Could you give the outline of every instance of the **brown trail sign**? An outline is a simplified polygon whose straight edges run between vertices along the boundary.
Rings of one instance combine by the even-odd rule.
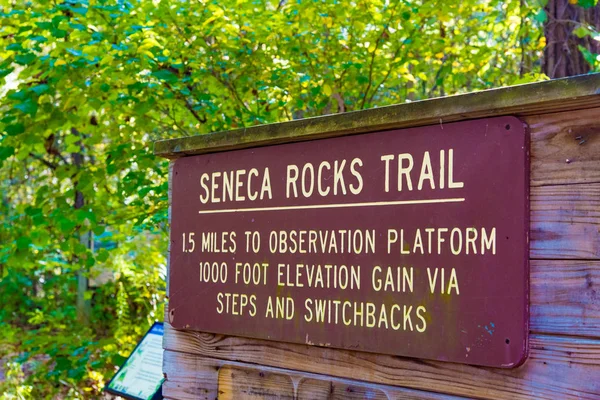
[[[499,367],[512,367],[523,361],[527,350],[528,202],[528,138],[522,122],[509,116],[408,129],[188,157],[174,162],[170,268],[170,322],[174,327],[266,339]]]
[[[600,398],[600,305],[595,291],[600,279],[600,146],[600,75],[591,75],[300,121],[254,127],[243,130],[157,142],[154,152],[173,159],[170,172],[171,235],[168,284],[169,306],[165,324],[164,395],[169,398],[394,398],[441,399],[446,395],[495,399],[564,398]]]

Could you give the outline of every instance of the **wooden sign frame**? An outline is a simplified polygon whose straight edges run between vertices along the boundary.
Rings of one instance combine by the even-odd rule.
[[[596,212],[600,206],[600,73],[385,107],[369,110],[156,142],[155,154],[174,160],[188,156],[379,131],[435,125],[489,117],[513,115],[529,125],[531,138],[530,210],[531,232],[530,253],[530,328],[529,357],[520,367],[508,370],[312,346],[187,330],[177,330],[165,323],[164,395],[170,399],[188,399],[191,391],[211,397],[241,397],[248,393],[298,398],[404,398],[427,399],[458,398],[509,399],[600,398],[598,353],[600,348],[600,311],[597,300],[597,288],[600,283],[600,224]]]

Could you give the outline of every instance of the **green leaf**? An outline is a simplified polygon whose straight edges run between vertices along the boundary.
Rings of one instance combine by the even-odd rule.
[[[151,102],[141,102],[137,104],[136,104],[134,108],[134,113],[138,115],[142,115],[146,113],[151,110],[154,104]]]
[[[71,11],[72,11],[79,14],[84,15],[86,14],[88,10],[87,8],[79,7],[70,7]]]
[[[33,36],[29,37],[30,40],[39,42],[40,43],[46,42],[49,40],[46,37],[37,35],[39,36]]]
[[[95,225],[93,229],[93,233],[98,236],[98,235],[102,235],[105,231],[105,226],[103,225]]]
[[[55,15],[52,19],[52,26],[58,28],[61,22],[61,21],[69,19],[66,16],[62,15]]]
[[[25,54],[20,54],[15,57],[15,60],[18,64],[23,65],[28,65],[32,63],[36,58],[36,55],[33,53],[27,53]]]
[[[35,22],[36,25],[40,28],[46,30],[48,30],[52,28],[52,23],[48,22]]]
[[[76,143],[80,140],[81,140],[80,136],[71,134],[69,134],[64,138],[65,142],[68,146]]]
[[[67,34],[67,31],[60,29],[52,29],[51,32],[52,36],[53,36],[56,38],[65,38]]]
[[[23,50],[21,43],[12,43],[6,47],[6,50],[19,51]]]
[[[55,361],[54,367],[57,371],[58,372],[71,370],[72,366],[72,362],[71,361],[68,357],[63,356],[59,356],[54,359]]]
[[[69,22],[69,26],[74,29],[81,31],[85,31],[87,30],[86,26],[82,24],[70,23]]]
[[[9,146],[0,146],[0,161],[6,160],[8,158],[14,154],[15,154],[15,150],[13,147]]]
[[[18,159],[16,160],[22,161],[29,157],[29,154],[31,150],[31,146],[27,145],[22,145],[18,150],[15,156]]]
[[[4,130],[8,135],[13,136],[20,134],[24,132],[25,132],[25,128],[24,124],[20,123],[10,125],[6,126]]]
[[[80,209],[77,214],[77,218],[78,222],[82,222],[87,219],[88,220],[92,223],[94,224],[97,222],[97,218],[95,213],[91,211]]]
[[[595,55],[592,53],[586,48],[580,45],[578,47],[584,58],[591,66],[594,66],[596,61],[596,55]]]
[[[100,249],[102,250],[99,250],[96,256],[97,261],[101,263],[105,262],[108,260],[109,256],[109,252],[105,249]]]
[[[577,4],[582,7],[587,9],[588,8],[594,7],[597,3],[598,0],[578,0]]]
[[[39,84],[41,85],[37,85],[29,89],[38,95],[40,95],[48,91],[49,90],[49,86],[46,84]]]
[[[17,120],[17,117],[13,115],[9,114],[4,116],[0,119],[0,123],[1,122],[5,124],[9,124],[12,123]]]
[[[16,242],[17,248],[17,249],[22,250],[27,249],[31,244],[31,240],[27,237],[21,236],[23,237],[19,237]]]
[[[160,80],[165,81],[169,83],[173,83],[177,82],[178,78],[175,74],[168,70],[160,70],[152,73],[153,76]]]
[[[5,69],[0,69],[0,78],[3,78],[8,75],[15,70],[13,69],[15,68],[9,68]]]
[[[25,100],[30,96],[28,92],[25,90],[20,90],[18,91],[10,92],[8,96],[9,99],[18,100]]]
[[[71,153],[75,153],[79,151],[80,151],[80,147],[78,145],[72,144],[73,145],[68,145],[65,150],[66,152]]]
[[[36,101],[30,98],[25,101],[25,102],[15,105],[14,108],[26,114],[28,114],[33,117],[37,113],[38,107],[38,105]]]
[[[116,353],[112,355],[112,360],[111,360],[114,365],[122,365],[127,359],[128,358],[120,355],[121,354]]]
[[[69,233],[76,225],[76,223],[68,219],[64,218],[60,220],[59,224],[60,230],[64,233]]]
[[[547,20],[547,15],[544,9],[540,9],[535,15],[533,19],[542,24],[546,22]]]
[[[32,29],[33,28],[29,25],[23,25],[19,27],[19,34],[25,32],[31,31]]]
[[[85,264],[87,267],[91,267],[95,264],[95,260],[94,257],[87,257],[85,260]]]
[[[583,38],[587,36],[592,34],[592,32],[584,26],[583,25],[579,25],[576,29],[573,30],[573,34],[574,34],[579,38]]]

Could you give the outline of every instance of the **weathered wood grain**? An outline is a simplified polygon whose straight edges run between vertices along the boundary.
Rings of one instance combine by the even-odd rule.
[[[290,376],[257,369],[226,365],[219,370],[219,398],[224,400],[247,399],[288,399],[293,400],[295,396],[294,382]]]
[[[567,261],[535,260],[531,262],[530,305],[530,328],[533,332],[596,337],[600,338],[600,261]]]
[[[318,378],[304,377],[298,383],[297,400],[314,400],[318,399],[337,400],[361,400],[365,399],[380,400],[452,400],[465,399],[463,397],[411,389],[363,383],[353,381],[338,379],[320,375]]]
[[[490,399],[600,399],[600,363],[600,340],[540,335],[532,335],[530,357],[521,367],[511,370],[482,368],[473,366],[413,359],[268,341],[182,331],[176,331],[167,326],[165,330],[165,348],[212,358],[271,366],[370,382],[462,396]]]
[[[197,362],[198,358],[188,354],[172,352],[165,350],[163,354],[163,373],[165,377],[162,389],[164,398],[171,398],[181,400],[193,399],[200,400],[216,400],[219,396],[218,383],[217,379],[219,364],[204,362]]]
[[[327,399],[331,400],[342,399],[364,399],[383,400],[392,399],[415,400],[459,400],[465,398],[409,389],[368,383],[345,379],[339,379],[328,376],[297,371],[223,360],[166,350],[164,355],[166,380],[163,389],[163,395],[168,398],[184,400],[201,399],[253,399],[287,399],[308,400]]]
[[[238,366],[226,365],[219,369],[218,377],[219,399],[225,400],[246,399],[286,399],[293,400],[295,397],[295,389],[293,380],[288,374],[273,372],[269,370],[244,367]],[[198,360],[199,363],[204,360]]]
[[[313,379],[304,379],[299,383],[297,400],[327,399],[336,400],[340,399],[357,400],[367,399],[380,400],[388,400],[390,395],[380,389],[372,387],[364,386],[342,384],[331,379],[327,380]]]
[[[314,139],[406,127],[410,127],[452,122],[461,120],[503,115],[512,115],[523,116],[600,107],[600,74],[589,75],[490,90],[371,109],[367,110],[252,127],[230,131],[155,142],[154,154],[169,158],[175,158],[187,155],[268,145],[280,143]]]
[[[593,108],[566,112],[550,113],[522,118],[529,126],[531,133],[531,186],[600,182],[600,108]]]
[[[576,185],[564,185],[535,187],[531,187],[530,236],[530,258],[559,259],[600,259],[600,184],[578,184]]]

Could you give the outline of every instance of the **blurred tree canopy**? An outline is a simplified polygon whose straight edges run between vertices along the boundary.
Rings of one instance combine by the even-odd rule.
[[[167,242],[167,162],[152,156],[152,141],[157,140],[360,109],[546,79],[542,71],[542,55],[547,48],[544,24],[557,23],[544,0],[464,0],[459,2],[436,0],[203,0],[191,2],[180,0],[0,0],[0,172],[2,211],[0,215],[0,391],[0,398],[92,398],[100,396],[102,387],[153,320],[162,320]],[[593,44],[600,40],[595,24],[580,19],[566,34]],[[578,45],[588,70],[598,70],[600,62],[597,47]],[[577,11],[597,7],[594,0],[561,0]]]

